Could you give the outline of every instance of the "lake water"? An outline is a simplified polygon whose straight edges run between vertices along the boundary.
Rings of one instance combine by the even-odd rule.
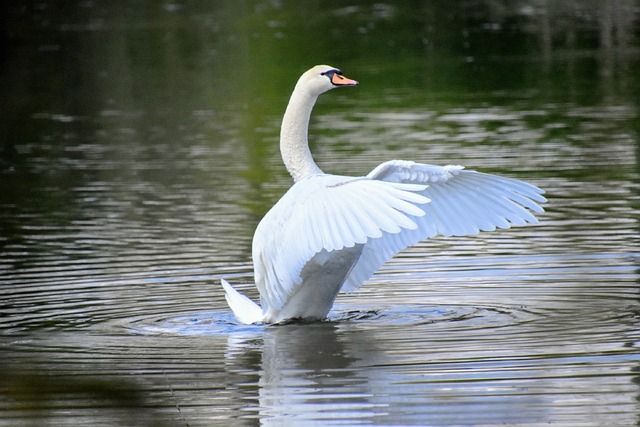
[[[24,6],[4,6],[2,76],[0,192],[0,426],[137,425],[200,426],[223,425],[489,425],[635,426],[640,424],[640,160],[638,3],[620,0],[548,4],[534,1],[465,3],[456,11],[450,5],[354,2],[322,9],[319,3],[221,2],[216,5],[137,2],[122,7],[86,2],[65,6],[45,1]],[[448,164],[524,179],[545,189],[549,201],[538,225],[460,238],[427,240],[397,255],[355,293],[340,296],[326,323],[239,326],[226,305],[220,283],[222,276],[255,299],[250,250],[254,226],[292,183],[280,161],[277,142],[281,116],[296,78],[307,68],[323,61],[340,67],[361,85],[323,95],[313,115],[311,145],[319,165],[327,172],[362,175],[389,158]]]

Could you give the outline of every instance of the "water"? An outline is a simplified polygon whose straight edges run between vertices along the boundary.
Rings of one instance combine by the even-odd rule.
[[[143,10],[134,5],[122,10],[85,2],[63,10],[45,1],[26,9],[6,7],[11,19],[6,26],[11,48],[0,68],[7,88],[1,108],[3,149],[0,159],[0,425],[424,425],[638,425],[640,421],[639,184],[637,42],[632,36],[638,4],[620,0],[613,16],[605,1],[567,9],[522,1],[512,10],[430,5],[414,11],[413,6],[356,3],[344,8],[298,10],[260,2],[194,6],[179,3]],[[420,243],[396,256],[356,293],[340,296],[326,323],[238,326],[226,305],[218,279],[225,277],[255,299],[250,253],[252,232],[262,215],[290,185],[277,149],[279,119],[296,76],[312,64],[291,46],[304,46],[306,55],[339,66],[362,85],[323,96],[312,122],[312,148],[325,171],[358,175],[391,158],[450,164],[525,179],[545,189],[549,200],[539,225],[461,238],[440,238]],[[301,19],[328,38],[313,38]],[[610,41],[602,28],[618,28]]]

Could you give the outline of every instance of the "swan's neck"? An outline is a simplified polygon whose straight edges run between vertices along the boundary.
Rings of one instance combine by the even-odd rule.
[[[280,149],[283,160],[287,169],[292,176],[295,182],[297,182],[306,177],[311,175],[323,173],[313,160],[308,143],[308,126],[312,109],[318,97],[310,94],[302,88],[296,87],[291,97],[283,118],[281,129],[280,142]]]

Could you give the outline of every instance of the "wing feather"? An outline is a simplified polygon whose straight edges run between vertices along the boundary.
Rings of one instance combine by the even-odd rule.
[[[417,227],[405,227],[398,233],[384,233],[381,238],[368,240],[363,249],[362,255],[342,287],[342,291],[353,291],[397,252],[420,241],[437,235],[452,236],[472,235],[482,231],[491,231],[497,228],[508,228],[514,225],[536,224],[538,221],[532,213],[540,213],[545,210],[538,204],[546,202],[542,190],[531,184],[519,180],[465,170],[462,166],[452,165],[443,167],[398,160],[393,160],[377,166],[367,177],[378,180],[402,184],[425,184],[429,186],[418,193],[431,200],[429,204],[419,206],[424,212],[424,216],[411,216]]]
[[[365,177],[357,178],[328,175],[315,175],[297,182],[265,216],[256,229],[253,245],[253,254],[256,284],[260,292],[263,310],[280,309],[301,282],[301,274],[305,264],[321,251],[333,251],[380,239],[389,234],[400,234],[402,230],[419,228],[414,220],[425,214],[421,207],[429,202],[428,198],[418,193],[425,190],[425,185],[386,182]]]

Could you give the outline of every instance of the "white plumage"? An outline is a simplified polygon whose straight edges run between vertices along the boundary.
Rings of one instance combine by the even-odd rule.
[[[466,170],[461,166],[436,166],[395,159],[381,164],[365,177],[338,176],[323,173],[313,160],[308,145],[307,136],[310,113],[319,95],[335,87],[357,85],[356,81],[345,78],[338,69],[323,65],[314,67],[302,75],[294,90],[282,122],[280,147],[284,162],[296,182],[262,219],[255,232],[252,251],[256,285],[260,293],[260,306],[240,294],[223,279],[225,296],[237,319],[242,323],[275,323],[295,318],[324,319],[331,308],[338,292],[355,290],[397,252],[424,239],[436,236],[462,236],[518,225],[534,224],[538,221],[531,212],[544,212],[538,203],[544,203],[543,191],[537,187],[522,181]]]

